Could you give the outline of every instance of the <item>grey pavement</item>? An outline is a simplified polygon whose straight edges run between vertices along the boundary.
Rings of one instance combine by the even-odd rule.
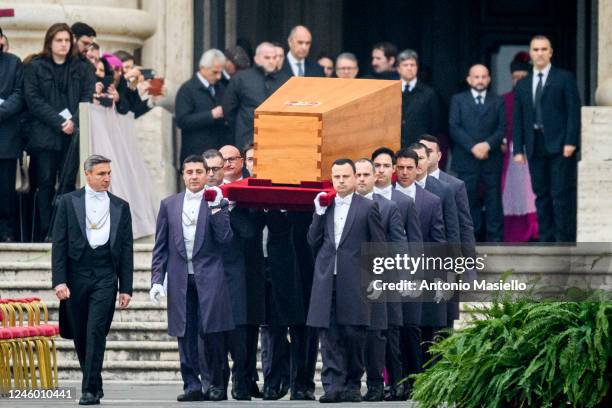
[[[174,407],[189,408],[216,407],[270,407],[274,408],[291,407],[319,407],[320,403],[316,401],[289,401],[288,396],[281,400],[275,401],[263,401],[257,398],[250,401],[199,402],[178,403],[175,397],[182,392],[182,383],[141,383],[117,381],[106,381],[104,387],[105,396],[100,405],[125,408],[144,407],[148,408],[159,407]],[[70,400],[51,400],[47,399],[31,400],[17,400],[0,397],[0,407],[14,408],[29,407],[72,407],[77,405],[80,394],[80,383],[63,381],[60,386],[76,388],[77,394]],[[387,402],[367,403],[363,402],[357,405],[353,403],[347,403],[333,404],[334,407],[397,407],[416,408],[417,404],[410,402]],[[322,394],[322,390],[317,390],[317,398]]]

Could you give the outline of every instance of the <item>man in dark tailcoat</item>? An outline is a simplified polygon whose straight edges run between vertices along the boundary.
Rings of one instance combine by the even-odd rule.
[[[168,304],[168,334],[178,338],[181,373],[184,393],[177,397],[177,401],[196,401],[206,399],[218,401],[226,398],[224,371],[227,363],[225,342],[229,332],[234,329],[229,289],[223,266],[221,249],[232,237],[226,200],[221,200],[222,195],[218,187],[215,201],[207,203],[203,200],[207,172],[201,155],[185,158],[182,170],[186,191],[166,198],[161,203],[157,222],[155,242],[152,260],[152,288],[150,293],[152,301],[158,301],[160,295],[164,295],[163,281],[167,276]]]
[[[60,332],[63,337],[73,339],[82,374],[82,395],[78,404],[85,405],[98,404],[104,395],[101,374],[107,336],[112,322],[118,290],[119,294],[119,308],[126,309],[132,296],[133,270],[133,247],[132,224],[129,203],[108,192],[111,172],[110,160],[100,155],[91,155],[84,163],[86,186],[60,198],[52,232],[52,285],[60,302]]]
[[[329,207],[322,207],[319,202],[322,192],[315,199],[315,213],[308,235],[308,241],[316,254],[315,269],[307,324],[320,329],[321,350],[323,365],[321,375],[325,394],[320,398],[319,402],[361,401],[361,378],[364,372],[364,351],[367,329],[371,322],[371,309],[361,288],[360,263],[361,245],[367,242],[385,242],[385,236],[377,203],[354,193],[356,181],[354,163],[348,159],[337,159],[332,166],[332,180],[336,193],[336,197]]]

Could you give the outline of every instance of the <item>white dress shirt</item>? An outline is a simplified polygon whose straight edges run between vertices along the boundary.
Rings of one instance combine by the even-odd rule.
[[[429,176],[435,177],[434,178],[439,180],[440,176],[440,170],[439,168],[433,171],[434,172],[429,173]]]
[[[415,78],[409,82],[406,81],[402,79],[402,92],[405,92],[406,88],[407,85],[408,87],[408,91],[411,92],[413,92],[412,91],[416,85],[417,81],[417,78]]]
[[[303,76],[305,76],[305,61],[304,59],[300,60],[296,59],[290,51],[286,54],[286,58],[289,63],[291,68],[294,75],[294,76],[298,76],[299,71],[298,66],[298,62],[301,63],[302,68]]]
[[[86,183],[85,188],[86,232],[86,234],[90,247],[94,249],[107,243],[110,235],[110,227],[111,223],[110,214],[110,200],[107,192],[96,192]]]
[[[415,180],[415,183],[421,187],[421,188],[425,189],[426,185],[427,176],[426,176],[421,180]]]
[[[187,189],[184,197],[182,213],[182,227],[185,246],[187,257],[188,274],[194,274],[192,260],[197,223],[201,204],[203,199],[204,189],[203,189],[196,193],[194,193]]]
[[[337,250],[338,248],[345,224],[354,193],[352,193],[341,199],[338,195],[334,199],[335,203],[334,212],[334,232],[335,246]],[[334,270],[334,275],[338,274],[337,273],[337,254],[336,256]]]
[[[483,91],[479,92],[472,88],[470,90],[473,97],[475,103],[478,103],[477,97],[480,96],[481,96],[481,103],[484,104],[486,97],[486,93],[487,93],[486,89]]]
[[[397,183],[395,189],[400,192],[410,197],[414,200],[416,200],[416,183],[412,183],[410,186],[406,187],[401,186],[399,183]]]
[[[534,66],[533,70],[532,81],[532,95],[534,103],[535,103],[535,96],[537,85],[539,81],[539,77],[538,75],[541,71],[542,73],[542,87],[544,87],[546,83],[551,67],[551,66],[550,62],[543,70],[537,70]]]
[[[205,87],[207,89],[211,86],[209,82],[198,72],[197,71],[196,75],[198,78],[202,83]]]
[[[374,193],[380,195],[389,200],[391,200],[393,187],[391,184],[387,186],[382,188],[380,188],[375,186],[374,189]]]

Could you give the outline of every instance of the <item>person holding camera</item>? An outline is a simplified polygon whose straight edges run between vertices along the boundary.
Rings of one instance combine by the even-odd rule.
[[[49,230],[56,183],[63,170],[78,167],[78,163],[65,163],[68,150],[73,138],[77,136],[79,102],[91,102],[95,84],[94,71],[91,67],[91,63],[78,57],[78,49],[74,43],[73,34],[69,26],[64,23],[55,23],[47,30],[42,51],[28,59],[24,67],[24,91],[25,99],[31,115],[29,138],[27,149],[31,156],[30,176],[35,196],[35,224],[39,227],[35,238],[40,241],[45,239]],[[68,189],[74,190],[74,182],[63,180]],[[71,156],[71,160],[77,159]]]

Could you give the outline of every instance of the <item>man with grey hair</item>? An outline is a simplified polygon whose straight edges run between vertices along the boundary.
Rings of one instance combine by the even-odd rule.
[[[282,69],[288,76],[320,77],[325,77],[322,67],[316,62],[308,59],[312,42],[312,36],[309,30],[305,26],[299,25],[292,28],[288,37],[289,52],[287,52]]]
[[[357,77],[359,70],[358,65],[358,61],[355,55],[349,52],[345,52],[338,55],[336,59],[336,66],[335,70],[338,78],[352,79]]]
[[[177,126],[181,129],[182,139],[180,158],[181,163],[189,155],[201,155],[206,149],[217,149],[227,143],[228,131],[224,118],[223,109],[220,105],[225,91],[225,87],[220,80],[226,62],[226,58],[223,52],[217,49],[209,49],[201,55],[198,70],[193,77],[181,86],[176,97],[176,116]]]
[[[402,111],[401,134],[401,144],[402,148],[407,147],[419,140],[420,135],[425,134],[435,135],[439,133],[441,128],[441,124],[440,101],[434,89],[424,84],[417,79],[418,67],[418,55],[414,50],[406,49],[399,53],[397,59],[398,60],[397,71],[402,82]]]
[[[289,79],[288,75],[282,71],[277,71],[277,59],[274,45],[268,42],[263,42],[257,46],[254,59],[255,65],[236,74],[230,81],[222,103],[223,111],[233,133],[233,137],[229,143],[235,146],[242,146],[253,142],[253,133],[254,111],[258,106]]]
[[[103,395],[101,374],[107,336],[112,322],[118,290],[119,294],[118,306],[124,310],[131,301],[133,278],[133,240],[130,208],[128,203],[108,192],[111,176],[111,160],[99,155],[88,156],[84,164],[86,183],[85,187],[60,197],[52,232],[52,286],[60,303],[59,320],[61,337],[73,339],[82,374],[82,396],[78,404],[85,405],[98,404]]]

